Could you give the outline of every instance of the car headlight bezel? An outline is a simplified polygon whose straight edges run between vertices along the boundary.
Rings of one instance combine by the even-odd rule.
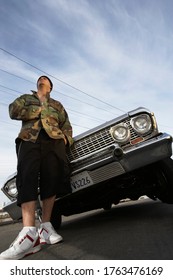
[[[151,131],[152,127],[152,121],[149,115],[147,114],[140,114],[140,115],[133,117],[130,121],[130,123],[132,127],[135,131],[135,132],[141,136],[144,135],[148,134]]]
[[[2,190],[7,197],[12,201],[13,201],[17,199],[18,190],[17,192],[16,181],[16,177],[13,177],[13,178],[6,182],[7,183],[3,186]]]
[[[115,141],[123,144],[129,142],[130,138],[130,132],[128,127],[127,124],[123,123],[120,123],[116,125],[112,127],[111,126],[110,132],[114,140],[117,140]]]

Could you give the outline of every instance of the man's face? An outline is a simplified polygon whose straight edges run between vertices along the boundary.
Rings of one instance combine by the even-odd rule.
[[[37,85],[39,89],[40,88],[46,88],[49,93],[51,90],[51,85],[49,81],[46,77],[41,77],[38,81]]]

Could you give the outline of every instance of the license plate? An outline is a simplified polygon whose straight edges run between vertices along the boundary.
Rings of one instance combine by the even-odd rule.
[[[75,191],[79,189],[85,188],[91,185],[93,185],[93,182],[88,172],[86,171],[84,171],[79,174],[75,175],[71,177],[71,185],[72,191]]]

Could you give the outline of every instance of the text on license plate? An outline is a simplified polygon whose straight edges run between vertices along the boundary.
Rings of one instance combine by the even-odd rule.
[[[84,171],[79,174],[77,174],[71,177],[71,186],[73,191],[93,185],[93,182],[88,172],[86,171]]]

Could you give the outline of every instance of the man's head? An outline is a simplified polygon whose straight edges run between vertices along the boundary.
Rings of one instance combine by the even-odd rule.
[[[45,86],[49,88],[49,92],[51,92],[53,88],[53,84],[51,80],[50,81],[49,77],[45,76],[40,76],[37,81],[37,88],[39,88],[41,86]]]

